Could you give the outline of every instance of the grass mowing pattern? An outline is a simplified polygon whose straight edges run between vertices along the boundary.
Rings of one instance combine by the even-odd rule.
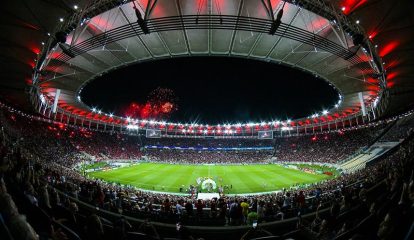
[[[114,182],[126,185],[132,185],[139,188],[150,190],[170,192],[179,192],[179,189],[183,184],[185,189],[191,184],[195,186],[197,177],[211,177],[216,182],[218,187],[221,185],[232,185],[232,189],[229,190],[231,194],[266,192],[287,188],[296,184],[306,184],[313,183],[332,178],[332,176],[321,174],[313,174],[307,173],[297,170],[285,168],[279,165],[272,164],[266,165],[181,165],[150,163],[141,163],[141,164],[105,171],[99,171],[88,173],[89,177],[98,178],[110,182]]]

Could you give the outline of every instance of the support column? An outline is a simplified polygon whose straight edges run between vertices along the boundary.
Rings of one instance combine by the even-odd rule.
[[[365,105],[363,97],[363,93],[361,92],[358,93],[361,109],[363,114],[363,116],[365,116],[367,111]]]
[[[56,113],[57,106],[59,99],[61,90],[59,89],[56,90],[53,106],[52,109],[53,114],[54,113]]]

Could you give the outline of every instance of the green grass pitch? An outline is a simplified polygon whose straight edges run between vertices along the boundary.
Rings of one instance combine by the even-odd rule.
[[[150,163],[139,163],[141,164],[111,170],[91,172],[88,176],[111,182],[134,186],[143,189],[176,193],[179,192],[179,188],[183,185],[186,189],[190,184],[195,185],[197,177],[210,177],[216,182],[218,187],[221,185],[233,185],[229,192],[231,194],[266,192],[278,190],[289,187],[296,184],[306,184],[318,182],[333,177],[323,174],[313,174],[307,173],[297,170],[285,168],[279,165],[272,164],[266,165],[181,165]]]

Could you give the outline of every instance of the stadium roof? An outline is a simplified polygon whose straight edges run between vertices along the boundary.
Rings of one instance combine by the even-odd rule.
[[[196,55],[215,55],[245,57],[285,64],[308,71],[328,80],[339,89],[344,99],[337,113],[359,110],[358,92],[363,92],[367,105],[374,100],[382,87],[378,76],[382,74],[380,62],[371,61],[371,53],[377,53],[382,59],[387,78],[385,85],[390,94],[390,103],[386,109],[393,113],[412,107],[414,96],[413,71],[413,30],[414,16],[412,12],[413,2],[408,0],[392,1],[364,1],[348,0],[326,1],[329,6],[343,11],[349,21],[349,27],[362,26],[370,44],[377,46],[365,53],[364,47],[354,46],[355,37],[347,36],[339,24],[326,16],[327,9],[295,5],[313,1],[287,1],[281,23],[274,35],[268,33],[283,4],[281,0],[233,0],[229,1],[213,0],[188,1],[146,0],[135,1],[138,10],[147,21],[143,28],[139,23],[131,1],[87,1],[73,1],[29,0],[15,1],[7,0],[1,11],[1,59],[2,63],[0,91],[3,100],[13,105],[26,108],[31,106],[27,92],[32,83],[33,68],[43,71],[35,84],[47,98],[53,99],[57,88],[62,90],[58,107],[85,116],[91,110],[76,98],[85,82],[111,69],[139,61],[148,61],[155,58]],[[63,46],[70,52],[62,53],[62,47],[52,46],[42,64],[38,64],[39,56],[45,53],[42,49],[49,44],[57,28],[69,33]],[[149,28],[150,34],[145,34],[145,28]],[[76,21],[75,27],[69,24]],[[325,2],[321,0],[314,3]]]

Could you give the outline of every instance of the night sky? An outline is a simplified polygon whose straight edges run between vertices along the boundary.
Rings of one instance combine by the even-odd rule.
[[[173,90],[177,98],[178,110],[163,120],[214,124],[230,122],[234,123],[238,122],[284,120],[305,117],[332,107],[338,100],[338,94],[327,82],[299,70],[277,64],[239,58],[217,57],[193,57],[189,58],[178,58],[141,63],[116,70],[89,83],[81,92],[82,101],[91,107],[95,107],[107,113],[113,113],[120,116],[125,116],[125,110],[132,102],[143,104],[147,100],[149,93],[158,87],[167,88]]]

